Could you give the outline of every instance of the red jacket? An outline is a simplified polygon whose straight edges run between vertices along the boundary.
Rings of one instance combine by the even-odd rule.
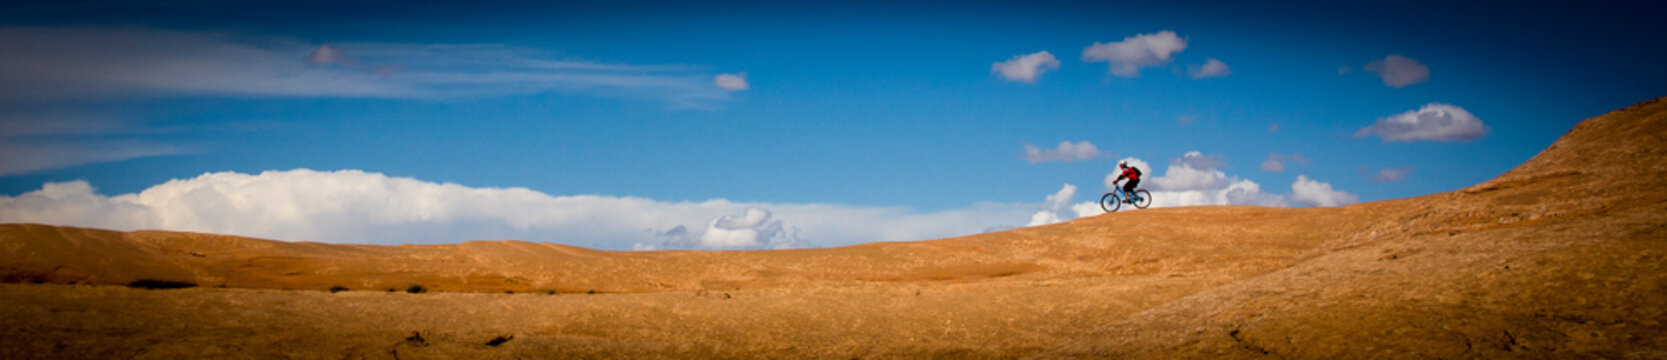
[[[1132,180],[1139,181],[1140,174],[1135,168],[1131,166],[1124,169],[1118,178],[1126,177]]]

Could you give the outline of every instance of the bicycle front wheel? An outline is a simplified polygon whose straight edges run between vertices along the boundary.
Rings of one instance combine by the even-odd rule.
[[[1151,205],[1152,200],[1152,196],[1146,189],[1135,190],[1135,198],[1137,199],[1133,205],[1140,209],[1144,209]]]
[[[1106,193],[1100,200],[1099,204],[1106,213],[1115,212],[1119,208],[1122,203],[1122,200],[1115,191],[1110,193]]]

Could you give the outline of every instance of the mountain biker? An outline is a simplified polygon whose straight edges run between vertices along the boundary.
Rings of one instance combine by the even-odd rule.
[[[1128,194],[1128,198],[1125,202],[1133,203],[1136,201],[1134,192],[1140,182],[1142,172],[1135,167],[1129,166],[1126,161],[1119,161],[1118,166],[1121,171],[1117,179],[1112,182],[1115,183],[1126,178],[1130,180],[1123,186],[1124,193]]]

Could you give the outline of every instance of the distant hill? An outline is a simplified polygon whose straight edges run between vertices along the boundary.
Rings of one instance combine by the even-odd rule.
[[[119,232],[32,224],[0,224],[0,280],[0,319],[0,354],[6,357],[213,356],[212,349],[240,349],[237,356],[362,357],[658,357],[801,358],[805,357],[1098,358],[1667,358],[1667,129],[1667,103],[1655,99],[1583,121],[1539,155],[1495,179],[1453,192],[1332,208],[1188,207],[1114,213],[1057,224],[949,239],[799,250],[615,252],[519,241],[478,241],[447,245],[372,246],[273,241],[232,236],[158,231]],[[44,284],[131,285],[196,285],[186,291]],[[115,340],[127,331],[155,331],[150,340]],[[501,347],[479,345],[499,333],[517,334]],[[251,325],[274,332],[264,337],[234,336]],[[414,283],[439,294],[399,295]],[[266,343],[273,336],[303,345],[304,350]]]

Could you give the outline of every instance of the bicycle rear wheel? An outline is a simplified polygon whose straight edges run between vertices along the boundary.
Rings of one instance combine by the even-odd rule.
[[[1100,200],[1099,204],[1106,213],[1115,212],[1122,205],[1122,200],[1115,191],[1104,194]]]
[[[1144,209],[1151,205],[1152,200],[1152,196],[1147,190],[1141,189],[1135,191],[1135,196],[1137,200],[1133,205],[1140,209]]]

